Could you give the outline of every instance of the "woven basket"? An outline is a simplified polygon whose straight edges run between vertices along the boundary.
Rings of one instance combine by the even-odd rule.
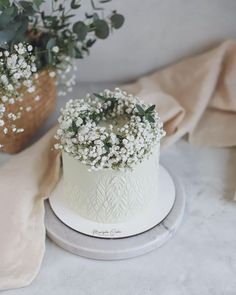
[[[25,130],[20,133],[16,133],[9,131],[5,136],[1,130],[0,135],[0,143],[4,145],[0,150],[11,154],[21,151],[27,144],[35,133],[42,125],[48,116],[54,111],[56,99],[56,91],[55,78],[50,77],[48,70],[42,70],[39,74],[39,76],[35,83],[36,89],[33,93],[29,93],[24,90],[22,90],[24,94],[23,100],[7,107],[7,113],[11,112],[15,113],[22,106],[24,110],[21,111],[21,117],[15,121],[16,128],[22,128]],[[8,123],[5,118],[5,123],[4,127],[9,127]],[[26,111],[26,107],[31,106],[31,111]],[[39,96],[40,100],[36,101],[35,97]]]

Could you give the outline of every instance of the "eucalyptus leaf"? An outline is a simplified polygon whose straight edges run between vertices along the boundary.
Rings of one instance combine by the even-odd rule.
[[[15,18],[17,15],[17,10],[15,6],[11,6],[11,7],[4,8],[0,16],[0,29],[2,29],[6,28],[7,31],[8,29],[10,24],[15,22]]]
[[[0,30],[3,30],[4,28],[8,29],[7,28],[12,21],[12,18],[9,16],[3,13],[2,13],[0,17]]]
[[[20,6],[24,9],[25,13],[27,16],[31,16],[34,15],[35,11],[33,7],[33,3],[32,2],[24,1],[19,1]]]
[[[125,20],[123,15],[115,13],[115,15],[114,13],[111,17],[112,28],[113,26],[116,29],[118,29],[123,26],[124,23],[124,19]]]
[[[136,107],[140,115],[144,116],[145,115],[145,111],[141,106],[137,104]]]
[[[91,14],[85,13],[86,18],[89,19],[93,18],[93,14]]]
[[[50,50],[51,49],[56,45],[56,39],[54,38],[50,38],[52,39],[49,39],[48,43],[47,41],[46,49]]]
[[[150,106],[145,112],[147,113],[150,113],[154,111],[155,109],[155,105]]]
[[[145,117],[147,118],[146,119],[151,123],[155,123],[155,121],[153,117],[154,116],[149,115]]]
[[[1,0],[0,5],[0,9],[6,8],[10,6],[10,1],[8,0]]]
[[[0,31],[0,43],[8,42],[12,39],[14,38],[15,34],[15,32],[11,30],[3,30],[5,31]]]
[[[93,24],[94,24],[95,28],[95,33],[96,37],[98,37],[100,39],[106,39],[109,35],[109,27],[106,21],[99,19],[97,20],[95,20]]]
[[[96,41],[96,39],[90,39],[86,42],[86,45],[89,49]]]
[[[86,37],[88,32],[88,28],[85,24],[84,22],[80,21],[76,22],[73,26],[73,32],[76,33],[79,41],[83,41]]]
[[[33,3],[36,8],[39,9],[41,5],[46,1],[44,0],[33,0]]]
[[[70,41],[69,43],[68,41],[68,48],[67,46],[68,50],[68,55],[73,58],[76,56],[75,43],[74,41]]]
[[[77,4],[77,2],[76,4],[77,0],[72,0],[71,3],[71,7],[72,9],[76,9],[80,8],[81,4]]]
[[[17,29],[14,40],[14,42],[23,41],[27,41],[26,39],[26,35],[28,28],[28,22],[27,18],[21,17],[20,20],[20,25]]]
[[[80,49],[76,46],[74,48],[75,52],[75,56],[73,57],[80,59],[78,58],[83,58],[83,55]]]
[[[53,60],[52,54],[51,50],[48,50],[47,53],[47,62],[49,65],[52,64]]]
[[[99,19],[99,15],[96,13],[94,13],[93,16],[94,21]]]
[[[94,96],[100,99],[105,100],[107,99],[103,96],[97,93],[93,93]]]

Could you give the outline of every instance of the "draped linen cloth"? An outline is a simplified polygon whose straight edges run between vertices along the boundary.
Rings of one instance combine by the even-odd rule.
[[[140,79],[133,83],[122,87],[128,91],[139,96],[144,100],[155,104],[168,135],[162,141],[164,147],[171,145],[185,134],[190,142],[209,146],[222,147],[236,146],[236,41],[226,41],[219,46],[205,53],[182,61],[165,69],[153,73]],[[54,127],[35,144],[19,154],[12,157],[0,170],[0,289],[6,289],[22,287],[30,284],[39,271],[45,248],[44,201],[55,186],[60,176],[60,154],[52,149],[56,127]]]

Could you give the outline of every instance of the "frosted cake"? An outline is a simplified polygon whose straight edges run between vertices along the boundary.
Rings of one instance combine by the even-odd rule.
[[[158,180],[160,141],[165,134],[162,123],[154,106],[146,104],[137,97],[116,88],[114,91],[106,90],[100,93],[88,94],[85,98],[68,101],[60,116],[59,121],[60,126],[56,135],[58,143],[54,146],[62,151],[63,167],[63,179],[64,195],[72,209],[85,218],[102,223],[122,223],[136,217],[151,206],[158,197]]]

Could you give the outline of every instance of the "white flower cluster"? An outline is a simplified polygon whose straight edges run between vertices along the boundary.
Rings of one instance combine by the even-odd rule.
[[[18,90],[25,86],[26,91],[30,93],[35,92],[35,86],[33,83],[33,77],[37,78],[37,68],[35,62],[35,58],[32,54],[33,49],[32,45],[28,44],[18,43],[20,44],[15,44],[11,50],[0,50],[0,126],[3,130],[4,134],[7,134],[10,130],[14,132],[21,132],[24,130],[21,128],[17,128],[14,121],[21,117],[21,110],[20,109],[15,112],[8,112],[8,105],[14,104],[18,101],[22,101],[23,97],[23,93]],[[8,124],[5,124],[7,120]]]
[[[62,88],[58,91],[58,95],[61,96],[66,96],[67,94],[68,93],[73,91],[73,87],[75,86],[76,82],[76,78],[75,71],[77,70],[77,66],[73,63],[72,58],[68,56],[63,56],[59,57],[61,58],[60,68],[59,68],[56,70],[58,79],[58,83],[61,87]]]
[[[57,149],[61,149],[86,165],[90,166],[89,170],[97,170],[106,168],[115,169],[131,168],[136,164],[142,161],[146,156],[150,155],[154,146],[165,134],[162,123],[156,111],[154,106],[146,105],[138,98],[123,91],[116,87],[114,91],[104,90],[104,92],[97,94],[93,97],[88,94],[86,98],[68,101],[65,108],[61,110],[61,115],[59,119],[60,126],[55,137],[59,140],[55,147]]]

